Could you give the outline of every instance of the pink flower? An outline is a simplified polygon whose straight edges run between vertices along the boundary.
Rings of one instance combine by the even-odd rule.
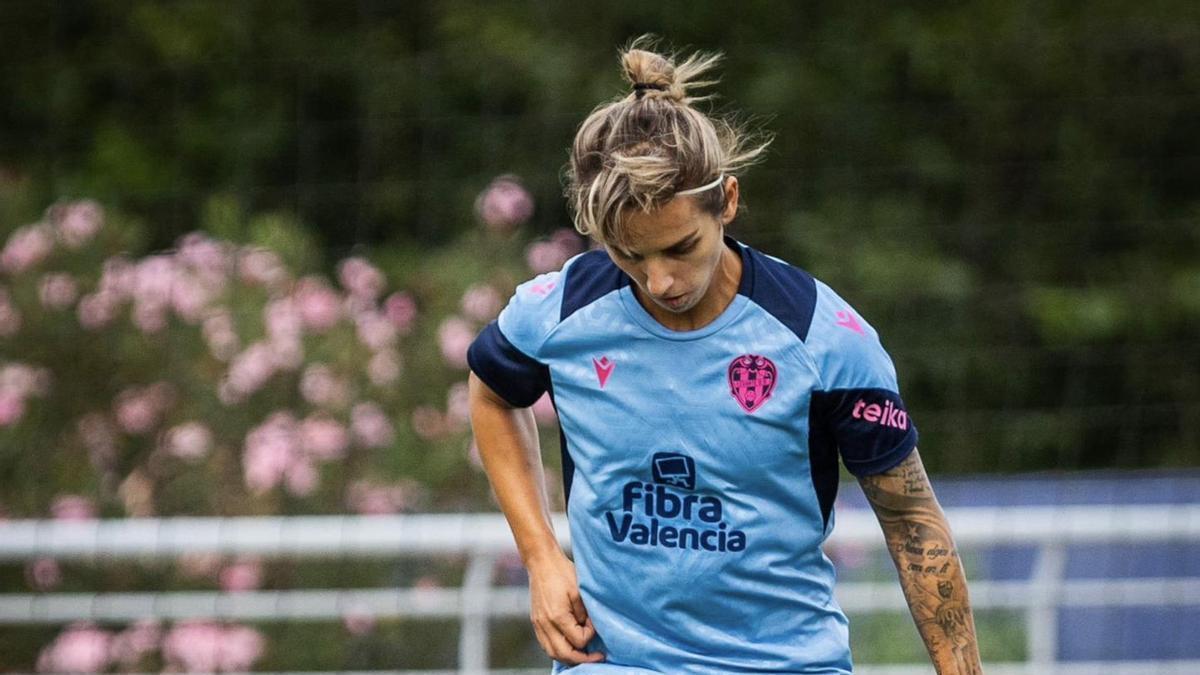
[[[33,588],[39,591],[48,591],[57,587],[62,582],[62,574],[60,566],[54,558],[39,558],[29,563],[26,567],[26,579]]]
[[[336,375],[332,369],[323,363],[312,363],[302,374],[300,384],[300,392],[307,401],[314,406],[337,408],[344,406],[349,402],[349,387],[344,379]]]
[[[571,228],[559,227],[551,235],[551,241],[557,244],[570,256],[583,252],[585,248],[585,243],[577,231]]]
[[[39,285],[39,299],[44,308],[54,310],[62,310],[68,308],[78,296],[78,285],[73,277],[66,273],[51,273],[43,276]]]
[[[24,414],[26,409],[24,397],[19,393],[11,391],[0,391],[0,427],[5,427],[13,425],[20,421]]]
[[[96,519],[96,510],[92,501],[83,496],[67,494],[56,497],[52,503],[50,509],[53,518],[61,520],[79,521]]]
[[[177,315],[190,324],[194,324],[200,321],[204,309],[212,299],[209,289],[193,276],[180,274],[171,288],[171,305]]]
[[[192,421],[172,427],[166,434],[164,446],[169,453],[182,459],[193,461],[203,458],[210,451],[213,441],[212,433],[203,423]]]
[[[49,392],[51,375],[47,369],[33,367],[26,364],[15,362],[11,362],[0,368],[0,390],[11,391],[24,397],[35,396],[44,396]]]
[[[296,421],[290,413],[280,411],[273,414],[262,424],[250,431],[245,438],[243,461],[244,476],[247,487],[257,494],[265,493],[278,485],[299,461],[300,442],[297,436]]]
[[[443,321],[439,327],[437,336],[441,353],[446,363],[454,367],[461,368],[467,367],[467,351],[475,336],[476,332],[470,324],[462,318],[451,316]]]
[[[265,342],[257,342],[252,344],[232,359],[226,378],[232,395],[238,400],[252,394],[262,387],[274,374],[276,370],[276,356],[270,344]]]
[[[338,275],[343,288],[347,289],[351,295],[356,296],[361,299],[375,300],[383,290],[385,283],[384,274],[361,257],[353,257],[345,260],[338,266]]]
[[[303,346],[299,336],[290,336],[272,339],[269,344],[273,355],[273,361],[276,368],[281,371],[293,371],[303,364],[304,358]]]
[[[295,300],[304,325],[318,332],[323,332],[335,326],[342,316],[341,297],[319,277],[311,276],[302,279],[298,282],[295,292]]]
[[[84,200],[75,202],[59,207],[51,207],[51,219],[57,226],[58,237],[69,249],[79,249],[90,241],[102,227],[104,219],[103,211],[99,204],[90,200]]]
[[[538,423],[546,426],[554,424],[557,420],[557,414],[553,402],[548,394],[544,394],[532,406],[533,413]]]
[[[137,302],[134,307],[132,315],[133,324],[145,334],[155,334],[166,328],[167,322],[166,305]]]
[[[375,616],[364,609],[360,608],[351,608],[342,617],[344,626],[347,631],[356,636],[364,636],[373,632],[377,624]]]
[[[127,259],[120,257],[114,257],[105,261],[102,274],[98,284],[98,291],[107,292],[119,299],[131,297],[137,282],[138,273],[137,266]]]
[[[161,626],[155,620],[143,620],[135,623],[114,637],[110,646],[110,656],[112,660],[121,665],[127,670],[133,669],[145,655],[157,650],[162,636]]]
[[[170,301],[172,288],[177,278],[177,272],[175,261],[168,255],[152,255],[144,259],[135,266],[132,291],[137,303],[153,307],[166,307]]]
[[[461,302],[462,311],[466,316],[479,322],[488,322],[495,318],[502,308],[503,299],[498,291],[490,285],[482,284],[477,284],[468,288],[462,297]]]
[[[319,481],[319,475],[310,458],[306,457],[296,457],[288,468],[285,477],[285,482],[288,492],[296,496],[303,497],[310,496],[317,488]]]
[[[335,420],[327,415],[321,413],[317,413],[304,419],[301,423],[300,434],[304,450],[310,455],[316,458],[327,461],[343,457],[349,443],[349,436],[345,428]]]
[[[446,418],[450,425],[459,430],[465,428],[470,419],[470,411],[469,388],[467,382],[459,382],[450,387],[447,397],[447,411]]]
[[[393,324],[399,334],[405,335],[410,332],[417,315],[417,309],[415,301],[407,292],[398,291],[388,296],[384,303],[384,314]]]
[[[350,484],[347,496],[347,504],[351,510],[364,515],[379,515],[395,513],[413,508],[422,498],[422,486],[411,480],[403,480],[393,485],[373,485],[363,480]]]
[[[227,592],[238,592],[252,590],[258,588],[261,582],[262,572],[262,566],[259,560],[252,558],[243,558],[222,569],[219,576],[220,587]]]
[[[162,642],[162,657],[172,668],[188,672],[217,672],[221,661],[222,645],[225,630],[213,622],[193,620],[178,623],[167,633]]]
[[[289,412],[280,411],[273,414],[262,424],[247,434],[243,459],[244,476],[247,486],[257,494],[265,493],[283,482],[290,492],[299,496],[308,496],[316,488],[319,478],[310,457],[305,455],[298,423]]]
[[[180,261],[192,269],[202,273],[206,276],[223,277],[229,270],[231,259],[227,244],[215,240],[200,232],[193,232],[184,236],[179,243],[177,256]]]
[[[354,406],[351,413],[351,428],[356,441],[364,448],[379,448],[384,447],[392,443],[394,439],[394,429],[391,423],[378,405],[372,402],[363,402]]]
[[[370,485],[363,482],[357,482],[350,486],[347,499],[349,507],[357,513],[368,515],[382,515],[391,514],[397,512],[397,506],[392,497],[391,491],[385,488]]]
[[[411,424],[415,433],[424,440],[431,441],[440,439],[448,433],[448,426],[442,413],[432,406],[418,406],[411,412]]]
[[[144,434],[150,431],[159,423],[162,414],[170,403],[166,390],[152,386],[144,388],[129,387],[118,395],[115,404],[115,417],[119,426],[128,434]]]
[[[115,318],[119,300],[110,292],[101,290],[91,294],[86,295],[81,298],[77,307],[77,316],[81,326],[89,330],[97,330],[107,325]]]
[[[532,197],[515,176],[505,175],[497,178],[476,198],[475,209],[478,216],[489,229],[496,232],[508,232],[527,221],[533,215],[534,205]]]
[[[255,662],[261,658],[265,642],[262,635],[257,630],[244,626],[231,626],[225,629],[224,642],[224,649],[220,661],[221,669],[227,672],[234,671],[242,672],[249,671]]]
[[[562,245],[553,241],[541,241],[531,244],[526,250],[526,261],[530,269],[537,274],[558,270],[574,254]]]
[[[396,343],[398,336],[396,328],[384,315],[374,311],[367,311],[357,314],[355,321],[357,332],[360,342],[372,350],[376,351],[393,347]]]
[[[263,310],[264,322],[268,334],[272,340],[283,340],[297,338],[303,334],[302,316],[296,304],[291,297],[274,300],[268,303]]]
[[[288,277],[288,272],[281,258],[274,252],[264,248],[246,247],[239,252],[238,263],[239,273],[242,280],[248,284],[262,286],[268,288],[274,288],[282,284]]]
[[[202,325],[202,334],[211,354],[220,361],[227,361],[236,355],[240,342],[236,332],[231,314],[225,309],[212,312]]]
[[[381,388],[394,384],[400,377],[402,366],[399,354],[392,350],[385,350],[374,354],[368,363],[367,370],[369,378],[373,384]]]
[[[90,623],[78,623],[72,625],[40,653],[37,663],[37,670],[47,672],[96,673],[105,670],[110,663],[109,648],[112,637],[110,633],[96,628]]]
[[[168,633],[162,643],[163,657],[171,669],[182,670],[189,672],[215,672],[248,671],[262,655],[264,648],[264,639],[259,631],[243,626],[223,627],[210,621],[192,620],[178,623]]]
[[[49,255],[53,248],[53,232],[45,223],[40,223],[19,228],[11,234],[3,249],[0,253],[0,267],[11,274],[16,275],[39,263]]]

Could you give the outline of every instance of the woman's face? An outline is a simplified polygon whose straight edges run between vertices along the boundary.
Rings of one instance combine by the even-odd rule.
[[[605,245],[614,263],[634,280],[644,295],[659,308],[674,314],[684,314],[698,306],[707,296],[716,270],[726,249],[723,239],[725,225],[732,220],[737,208],[738,190],[736,178],[728,177],[725,184],[726,204],[722,212],[716,216],[700,209],[696,196],[676,197],[658,209],[647,213],[636,209],[630,212],[625,223],[628,242],[623,246]]]

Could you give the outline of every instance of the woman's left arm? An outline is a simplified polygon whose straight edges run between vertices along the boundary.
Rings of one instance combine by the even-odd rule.
[[[860,485],[877,516],[899,575],[901,585],[914,620],[939,675],[980,675],[982,671],[965,576],[946,518],[934,494],[918,453],[915,449],[901,464],[883,473],[859,478]]]

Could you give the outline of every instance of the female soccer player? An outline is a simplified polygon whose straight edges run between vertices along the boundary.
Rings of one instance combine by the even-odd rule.
[[[498,320],[485,328],[470,349],[472,423],[484,465],[530,576],[532,622],[539,642],[559,670],[604,673],[750,672],[851,673],[847,620],[833,598],[834,570],[820,548],[832,529],[839,458],[859,480],[880,521],[914,619],[939,674],[981,673],[965,578],[949,530],[916,450],[917,433],[899,395],[895,370],[874,329],[830,288],[803,271],[725,236],[739,205],[739,174],[764,151],[736,128],[694,109],[687,87],[716,63],[718,55],[694,55],[679,63],[635,45],[621,55],[632,92],[591,112],[577,132],[570,157],[568,194],[579,231],[604,245],[520,286]],[[560,550],[553,532],[531,406],[547,390],[552,394],[563,432],[564,479],[574,563]]]

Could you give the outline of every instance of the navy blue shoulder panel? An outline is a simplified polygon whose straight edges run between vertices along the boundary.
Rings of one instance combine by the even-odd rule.
[[[486,326],[469,347],[467,356],[469,367],[484,383],[514,407],[522,408],[532,406],[550,387],[550,377],[548,367],[525,354],[515,347],[500,330],[497,322],[493,321]]]
[[[588,305],[614,290],[620,289],[629,283],[629,279],[612,261],[604,250],[595,250],[582,255],[569,266],[565,274],[560,320],[565,320],[576,311]]]
[[[801,341],[805,341],[814,315],[817,297],[816,283],[812,276],[801,269],[769,257],[754,249],[746,247],[743,259],[748,265],[744,264],[743,279],[739,293],[746,295],[791,330]]]

